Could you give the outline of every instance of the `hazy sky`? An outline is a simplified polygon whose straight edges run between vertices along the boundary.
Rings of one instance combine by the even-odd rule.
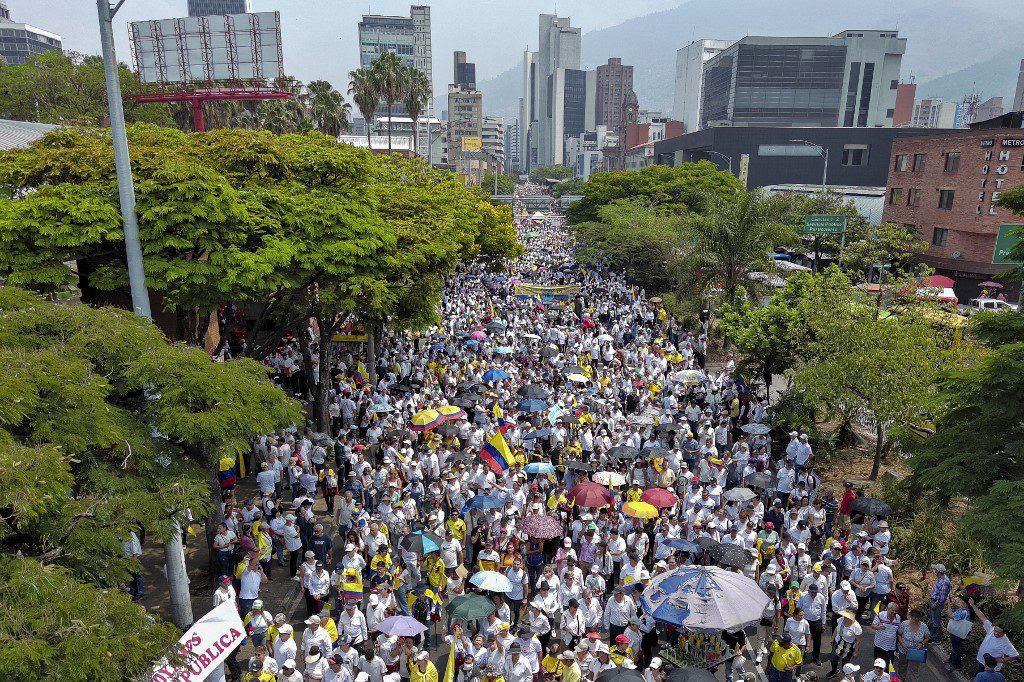
[[[464,50],[477,66],[478,81],[515,66],[527,45],[536,50],[538,14],[548,12],[570,17],[584,32],[610,26],[630,18],[675,6],[683,0],[439,0],[423,3],[431,6],[435,92],[443,92],[451,78],[453,50]],[[347,73],[358,66],[357,24],[363,13],[408,15],[410,2],[385,0],[253,0],[254,11],[281,11],[285,72],[306,81],[324,77],[342,91],[347,90]],[[99,40],[95,0],[6,0],[13,18],[63,35],[65,49],[86,53],[99,53]],[[187,0],[127,0],[115,18],[116,47],[121,61],[130,61],[126,25],[131,21],[185,16]]]

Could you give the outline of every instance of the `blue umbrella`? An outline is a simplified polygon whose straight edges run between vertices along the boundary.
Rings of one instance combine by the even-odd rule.
[[[499,346],[494,349],[494,353],[502,355],[510,354],[513,352],[513,348],[508,346]]]
[[[444,347],[445,348],[443,344],[435,344],[430,347],[431,352],[432,351],[437,351],[444,350]]]
[[[463,512],[469,509],[478,509],[482,510],[491,509],[495,509],[503,507],[504,503],[502,499],[491,495],[476,495],[469,500],[463,508]]]
[[[507,279],[507,278],[503,276],[496,276],[492,278],[492,282],[498,283],[502,283],[508,280]]]
[[[474,346],[479,345],[479,341],[478,341],[474,339],[470,339],[466,341],[465,341],[464,345],[467,346]]]
[[[542,400],[532,399],[526,399],[517,404],[516,409],[519,411],[528,413],[544,411],[548,406],[546,402]]]
[[[538,429],[527,434],[523,436],[523,440],[530,440],[538,438],[550,436],[551,432],[550,429]]]
[[[500,369],[490,369],[485,372],[482,377],[484,381],[501,381],[509,378],[510,375],[505,371]]]
[[[644,610],[657,620],[693,631],[718,632],[747,626],[758,622],[764,607],[771,601],[758,584],[746,576],[717,567],[683,566],[671,572],[660,574],[644,589],[640,602]]]
[[[527,464],[525,468],[525,472],[531,474],[545,474],[554,472],[555,468],[550,462],[536,462]]]
[[[695,542],[680,538],[675,538],[663,542],[668,547],[686,552],[697,553],[703,553],[703,548]]]

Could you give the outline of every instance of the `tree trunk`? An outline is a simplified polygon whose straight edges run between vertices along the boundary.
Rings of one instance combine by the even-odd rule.
[[[172,614],[172,620],[176,626],[184,630],[188,629],[194,622],[189,589],[189,582],[186,570],[181,528],[178,524],[173,535],[165,544],[165,558]]]
[[[319,323],[319,361],[315,378],[311,371],[308,379],[311,383],[312,400],[311,401],[312,415],[316,430],[320,432],[330,433],[330,422],[328,397],[331,379],[332,341],[333,328]]]
[[[371,386],[375,386],[377,382],[376,359],[377,324],[373,321],[367,321],[365,324],[366,328],[367,342],[366,350],[368,379]]]
[[[876,422],[876,443],[873,463],[871,472],[869,476],[869,480],[876,481],[880,471],[880,467],[884,444],[885,432],[884,427],[880,422]]]
[[[388,147],[388,153],[391,154],[392,152],[392,140],[391,136],[392,126],[392,103],[388,102],[387,121]]]
[[[765,397],[767,401],[768,399],[770,405],[771,399],[771,386],[772,382],[773,374],[769,367],[767,365],[763,371],[762,378],[765,383],[766,388],[766,392]]]

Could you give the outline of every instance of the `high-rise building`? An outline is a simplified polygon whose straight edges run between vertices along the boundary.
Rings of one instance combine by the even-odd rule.
[[[0,2],[0,54],[8,65],[17,65],[25,63],[31,55],[36,55],[52,50],[62,51],[62,40],[60,35],[23,23],[16,22],[11,19],[10,13],[4,2]]]
[[[188,0],[188,15],[193,17],[198,16],[212,16],[233,14],[250,13],[252,12],[251,0]]]
[[[560,164],[564,162],[564,143],[566,135],[577,136],[583,132],[587,115],[586,94],[587,72],[580,69],[581,32],[579,28],[570,26],[570,19],[542,13],[539,18],[538,50],[534,52],[527,51],[524,56],[523,101],[520,118],[522,149],[526,158],[525,171],[536,165]]]
[[[468,90],[476,90],[476,80],[475,63],[467,62],[465,51],[454,51],[454,62],[453,83],[458,86]]]
[[[1013,111],[1024,111],[1024,58],[1021,61],[1015,92],[1013,103]]]
[[[625,93],[633,87],[633,67],[622,64],[621,58],[611,56],[606,64],[599,65],[596,70],[595,115],[595,124],[614,129],[621,121],[622,104]]]
[[[699,39],[676,51],[675,89],[673,111],[673,118],[684,123],[688,131],[694,131],[700,128],[700,112],[704,78],[704,64],[714,56],[732,44],[732,41],[704,39]]]
[[[702,127],[713,125],[892,127],[901,62],[907,39],[899,38],[896,30],[848,30],[831,37],[779,37],[747,36],[726,48],[705,63],[700,119]]]
[[[989,120],[1001,116],[1004,112],[1003,101],[1003,97],[990,97],[978,105],[973,118],[972,122],[979,122]]]
[[[492,171],[500,174],[504,172],[506,159],[504,142],[505,136],[505,130],[503,118],[494,116],[485,116],[483,120],[482,133],[482,148]]]
[[[947,101],[940,98],[920,99],[915,103],[910,123],[911,127],[930,128],[954,128],[959,103],[952,101]]]
[[[364,15],[358,25],[360,67],[369,67],[382,52],[391,52],[399,56],[405,65],[419,69],[426,75],[428,81],[432,83],[432,53],[430,7],[423,5],[412,5],[409,17],[399,16]],[[427,157],[429,142],[425,121],[418,131],[418,154]],[[432,93],[422,114],[425,120],[433,117],[433,98]],[[406,113],[400,102],[393,106],[392,114],[402,114]]]
[[[506,126],[504,135],[505,141],[505,148],[504,153],[506,169],[521,169],[520,148],[519,123],[517,119],[511,122]]]
[[[893,123],[893,127],[904,127],[910,125],[916,99],[916,84],[912,81],[909,83],[898,83],[894,110]]]

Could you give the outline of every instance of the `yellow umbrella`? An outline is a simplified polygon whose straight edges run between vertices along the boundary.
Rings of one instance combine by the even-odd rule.
[[[413,416],[410,426],[411,431],[425,431],[434,428],[442,423],[441,415],[436,410],[428,409],[420,412]]]
[[[454,421],[466,417],[466,412],[457,406],[449,405],[445,405],[438,408],[437,411],[443,421]]]
[[[622,508],[623,513],[630,517],[644,519],[653,519],[658,517],[659,513],[657,508],[650,504],[642,501],[634,501],[625,503]]]

